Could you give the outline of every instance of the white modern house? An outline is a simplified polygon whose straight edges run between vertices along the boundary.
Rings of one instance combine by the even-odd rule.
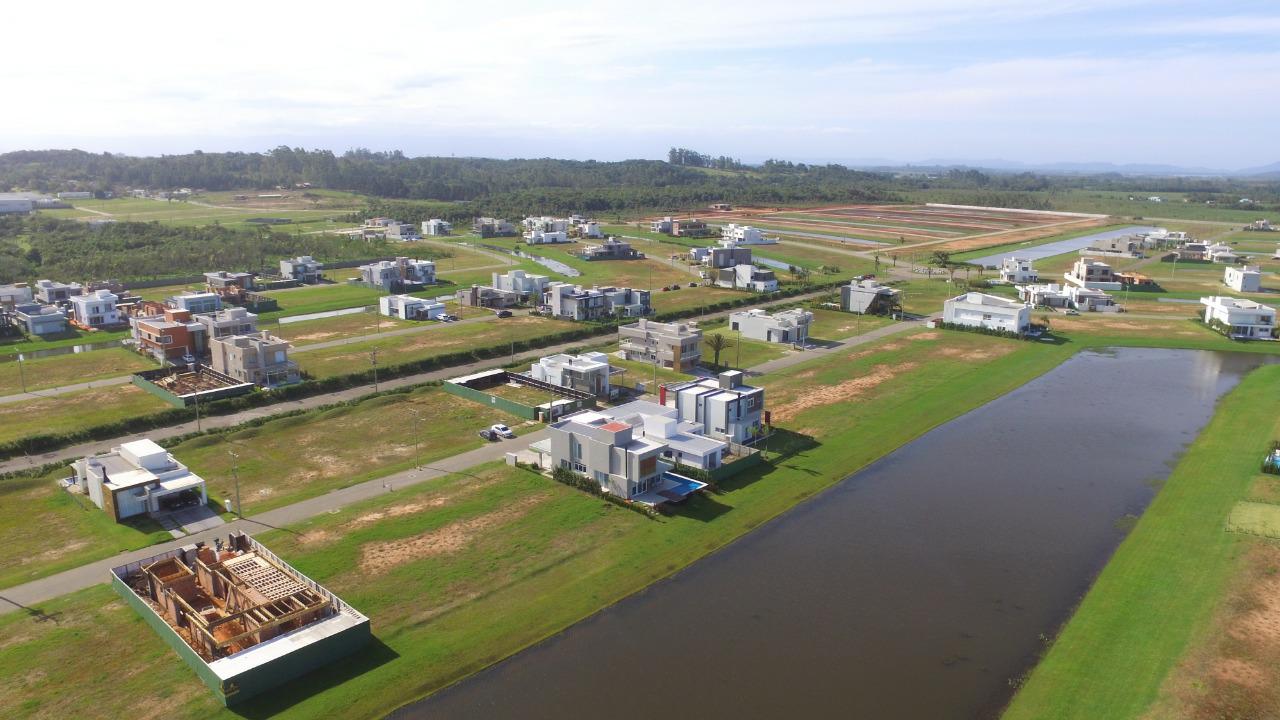
[[[1007,257],[1002,260],[1000,271],[1000,277],[1003,281],[1015,284],[1036,283],[1039,279],[1038,273],[1034,268],[1032,260],[1023,258]]]
[[[729,330],[741,332],[742,336],[752,339],[778,343],[803,344],[807,343],[810,326],[813,320],[813,313],[803,309],[793,309],[770,314],[759,307],[747,310],[734,312],[729,315]]]
[[[1207,247],[1205,251],[1206,257],[1214,263],[1235,263],[1240,261],[1241,257],[1229,245],[1222,243],[1215,243]]]
[[[650,221],[650,232],[665,234],[669,234],[672,232],[674,219],[670,216],[666,216],[659,220]]]
[[[1261,292],[1261,267],[1247,265],[1242,267],[1232,266],[1225,268],[1223,283],[1237,292]]]
[[[602,287],[594,286],[589,289],[563,282],[551,282],[546,285],[542,295],[540,310],[558,318],[577,321],[592,320],[615,316],[630,317],[642,317],[651,313],[650,292],[630,288]]]
[[[1201,297],[1200,303],[1205,306],[1204,320],[1207,324],[1224,326],[1229,337],[1239,339],[1255,339],[1270,340],[1275,339],[1276,323],[1276,309],[1251,300],[1221,296]]]
[[[591,393],[598,397],[610,397],[610,376],[611,370],[607,355],[599,352],[585,352],[580,355],[558,354],[540,358],[538,362],[531,365],[530,375],[533,379],[549,383],[557,386]]]
[[[943,320],[948,323],[972,327],[984,328],[1020,334],[1024,333],[1030,328],[1031,306],[1023,302],[977,292],[970,292],[945,301]]]
[[[394,261],[383,260],[358,267],[362,283],[387,292],[398,292],[407,288],[431,284],[435,283],[436,265],[431,261],[398,256]]]
[[[1121,309],[1115,302],[1113,297],[1100,290],[1072,285],[1068,285],[1063,290],[1068,299],[1069,306],[1079,311],[1092,312],[1117,312]]]
[[[670,470],[670,466],[660,461],[666,448],[663,443],[644,438],[632,425],[598,412],[584,411],[548,425],[548,437],[541,448],[536,444],[532,448],[549,456],[549,466],[567,469],[595,480],[603,491],[621,498],[633,500],[663,486],[663,475]]]
[[[1121,290],[1123,286],[1114,273],[1109,264],[1090,258],[1081,258],[1075,262],[1072,269],[1064,274],[1064,278],[1069,284],[1092,289],[1108,291]]]
[[[528,231],[552,232],[553,233],[558,232],[563,233],[569,230],[571,223],[570,219],[546,216],[534,217],[530,216],[525,218],[522,222],[523,227]]]
[[[663,385],[660,389],[660,404],[675,408],[681,421],[694,423],[701,434],[717,439],[744,444],[752,442],[762,431],[765,400],[763,388],[743,384],[744,374],[740,371],[724,371],[714,378],[705,378]]]
[[[1055,283],[1046,283],[1044,284],[1030,284],[1017,286],[1018,295],[1020,300],[1034,307],[1066,308],[1071,306],[1071,298],[1062,285]]]
[[[739,225],[731,223],[722,227],[721,231],[723,239],[742,245],[769,245],[778,243],[780,238],[765,236],[760,229],[747,225]]]
[[[17,322],[28,334],[40,336],[58,334],[67,330],[67,319],[65,310],[56,306],[42,304],[34,302],[23,302],[15,305],[12,309],[13,317]]]
[[[599,225],[596,221],[586,221],[577,223],[576,228],[579,236],[585,238],[603,238],[604,234]]]
[[[405,223],[394,221],[384,226],[385,237],[389,240],[397,240],[406,242],[420,240],[421,238],[417,227],[411,223]]]
[[[527,273],[523,270],[515,269],[503,274],[493,272],[491,278],[491,287],[499,291],[518,295],[521,301],[526,301],[530,298],[541,298],[541,297],[551,279],[547,276]]]
[[[81,459],[71,465],[75,484],[95,505],[111,514],[117,522],[133,516],[162,512],[187,506],[200,506],[207,502],[205,482],[167,451],[148,438],[115,446],[110,452]]]
[[[311,256],[300,256],[279,261],[280,274],[284,277],[296,280],[304,284],[315,284],[321,281],[323,265]]]
[[[214,312],[222,308],[222,298],[215,292],[192,292],[188,291],[169,297],[166,302],[169,307],[180,310],[186,310],[194,314]]]
[[[720,467],[729,451],[728,442],[704,436],[700,424],[681,420],[677,409],[645,400],[636,400],[621,405],[597,411],[614,419],[631,425],[646,439],[662,443],[666,448],[661,455],[665,460],[709,471]]]
[[[453,227],[451,223],[443,220],[434,218],[421,222],[422,234],[425,236],[447,236],[452,233]]]
[[[525,232],[523,236],[526,243],[531,245],[546,244],[558,244],[571,242],[565,230],[547,231],[536,229]]]
[[[753,264],[740,264],[730,267],[723,268],[713,271],[713,277],[715,285],[726,288],[747,290],[760,293],[775,292],[778,288],[778,281],[775,274],[772,270],[762,269]]]
[[[117,309],[118,296],[108,290],[102,289],[91,293],[73,296],[69,298],[72,317],[81,327],[93,328],[113,326],[126,322]]]
[[[398,318],[404,320],[435,320],[445,313],[445,307],[443,303],[407,295],[387,295],[379,298],[379,308],[382,315]]]

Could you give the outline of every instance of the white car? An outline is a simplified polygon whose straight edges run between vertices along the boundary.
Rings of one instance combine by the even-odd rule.
[[[491,426],[490,431],[500,437],[509,439],[517,437],[515,434],[510,428],[504,424],[495,424]]]

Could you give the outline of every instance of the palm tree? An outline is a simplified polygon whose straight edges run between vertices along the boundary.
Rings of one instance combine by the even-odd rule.
[[[794,275],[803,285],[807,287],[811,272],[807,268],[801,267],[794,267],[792,271]]]
[[[718,369],[720,365],[719,359],[722,351],[731,348],[734,343],[719,333],[714,333],[707,338],[707,346],[713,353],[713,363]]]

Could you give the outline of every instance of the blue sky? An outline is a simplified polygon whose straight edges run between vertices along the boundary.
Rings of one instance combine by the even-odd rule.
[[[662,157],[672,144],[757,161],[771,156],[813,161],[883,159],[896,162],[999,159],[1025,162],[1100,161],[1238,168],[1280,161],[1280,3],[1212,2],[953,0],[752,3],[739,0],[556,3],[482,0],[419,3],[370,1],[338,7],[276,3],[61,3],[53,26],[47,8],[28,3],[6,9],[7,24],[34,31],[8,34],[0,50],[0,74],[14,103],[0,118],[0,150],[59,146],[140,154],[268,148],[280,144],[306,147],[400,149],[410,154],[597,158]]]

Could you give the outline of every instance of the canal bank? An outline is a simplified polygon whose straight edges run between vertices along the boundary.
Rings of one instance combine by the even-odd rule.
[[[393,717],[544,717],[601,714],[630,718],[670,712],[674,701],[683,716],[742,715],[954,717],[993,716],[1007,700],[1016,681],[1032,663],[1124,536],[1124,519],[1141,513],[1174,460],[1207,422],[1219,397],[1267,357],[1197,351],[1125,349],[1076,355],[1051,372],[927,434],[722,550],[546,641]],[[666,690],[675,671],[698,678],[680,690]]]

